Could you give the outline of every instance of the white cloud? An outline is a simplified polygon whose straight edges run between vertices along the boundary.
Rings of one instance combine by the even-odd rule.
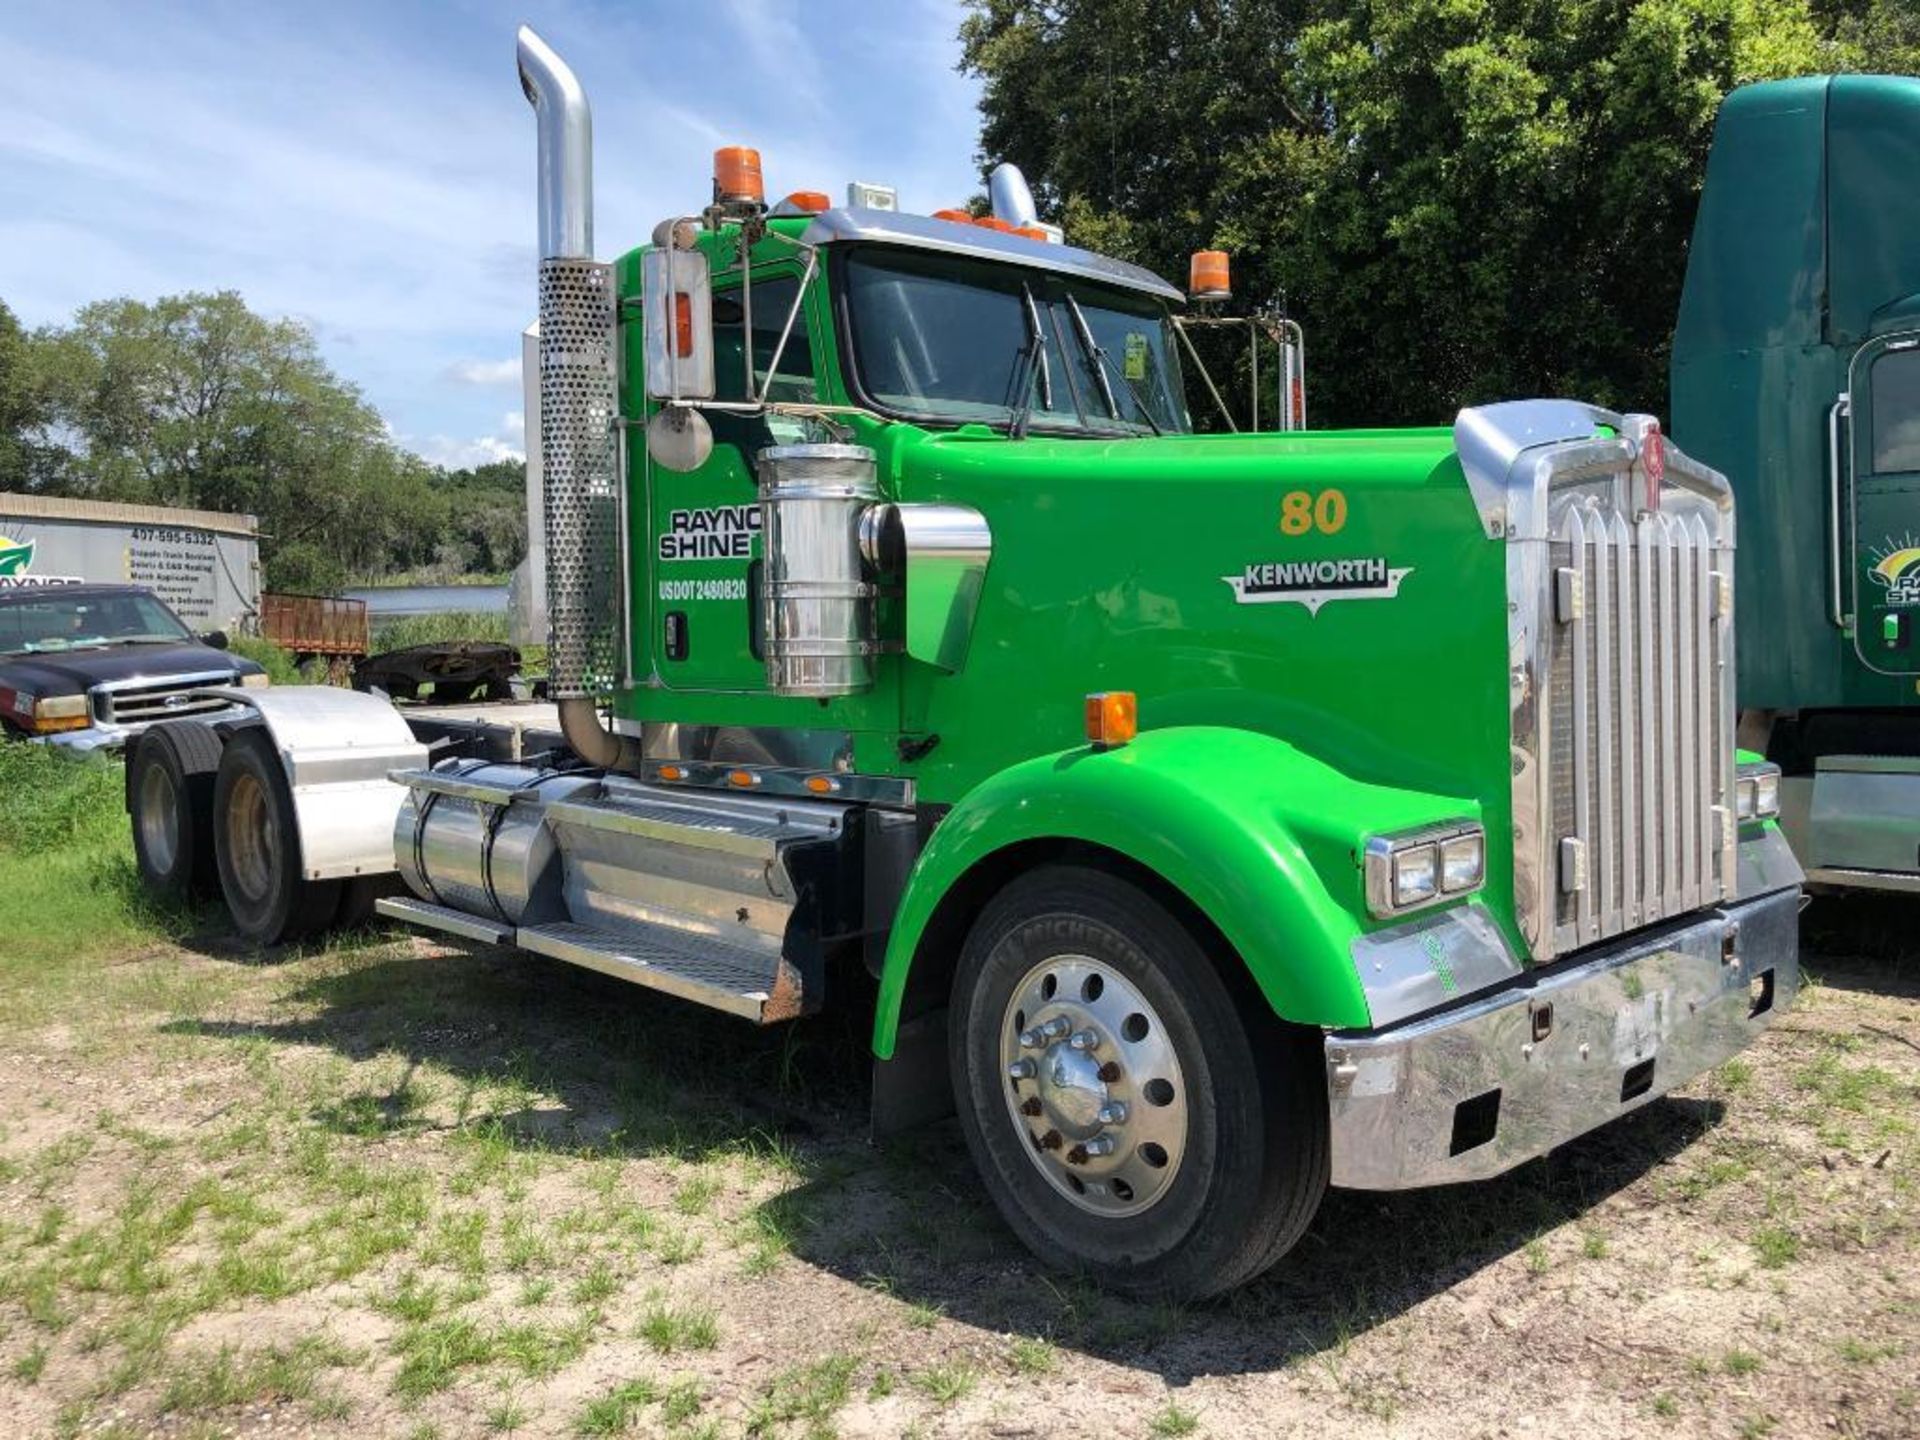
[[[436,435],[425,439],[404,441],[405,446],[427,462],[450,470],[476,467],[480,465],[504,461],[520,461],[525,459],[523,444],[514,439],[491,435],[467,439]]]
[[[445,372],[446,378],[460,384],[482,386],[500,386],[520,383],[522,376],[521,361],[517,358],[501,360],[460,360],[449,366]]]

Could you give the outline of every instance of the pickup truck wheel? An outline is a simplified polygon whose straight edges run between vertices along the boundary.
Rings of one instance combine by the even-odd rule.
[[[963,947],[953,988],[950,1041],[957,1107],[976,1164],[1006,1221],[1041,1259],[1127,1293],[1185,1300],[1221,1293],[1249,1280],[1284,1254],[1305,1230],[1328,1184],[1327,1110],[1318,1034],[1283,1025],[1253,1004],[1242,1008],[1193,934],[1152,897],[1113,875],[1087,868],[1052,865],[1021,878],[990,902]]]
[[[137,869],[149,894],[168,902],[209,897],[218,891],[218,881],[212,829],[213,793],[222,750],[221,737],[205,725],[176,723],[154,727],[137,738],[128,761],[127,797]]]
[[[261,947],[291,942],[327,927],[340,906],[340,881],[308,881],[300,875],[301,852],[292,795],[270,737],[263,728],[250,728],[235,735],[223,753],[215,785],[213,830],[221,889],[238,931]]]

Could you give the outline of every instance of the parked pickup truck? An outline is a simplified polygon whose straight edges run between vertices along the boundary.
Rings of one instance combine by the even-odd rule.
[[[0,733],[89,750],[122,745],[156,721],[213,715],[233,709],[233,701],[205,692],[214,687],[261,687],[269,683],[260,665],[225,652],[226,638],[220,631],[198,636],[163,602],[143,587],[120,584],[59,584],[0,590]]]

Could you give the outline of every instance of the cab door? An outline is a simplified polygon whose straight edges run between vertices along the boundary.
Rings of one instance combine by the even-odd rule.
[[[649,576],[654,620],[651,645],[653,673],[668,690],[746,692],[766,689],[765,668],[759,653],[757,593],[761,553],[757,483],[751,458],[761,449],[804,439],[804,425],[788,416],[704,411],[715,440],[709,459],[694,471],[677,473],[647,462],[648,556],[636,570]],[[738,401],[748,398],[746,308],[736,275],[733,284],[716,283],[713,296],[716,400]],[[799,288],[799,274],[757,272],[750,296],[754,388],[762,387]],[[769,399],[794,402],[816,400],[811,295],[794,324],[768,392]]]
[[[1851,425],[1851,484],[1841,534],[1847,554],[1841,561],[1849,581],[1855,650],[1863,664],[1877,672],[1895,675],[1920,674],[1920,512],[1920,330],[1874,338],[1857,352],[1850,369]]]

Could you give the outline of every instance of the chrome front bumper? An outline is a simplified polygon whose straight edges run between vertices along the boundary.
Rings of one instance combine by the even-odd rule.
[[[1332,1184],[1361,1189],[1400,1189],[1481,1179],[1515,1167],[1654,1099],[1736,1055],[1792,1001],[1799,987],[1797,885],[1713,910],[1660,931],[1601,946],[1496,992],[1384,1032],[1333,1032],[1325,1040],[1331,1126]]]

